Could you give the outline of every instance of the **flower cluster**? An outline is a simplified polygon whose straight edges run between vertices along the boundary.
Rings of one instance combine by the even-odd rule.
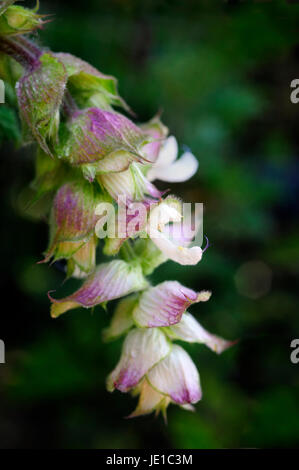
[[[115,389],[139,395],[139,403],[131,416],[146,414],[155,410],[165,412],[168,405],[173,402],[189,410],[202,396],[198,370],[187,352],[174,342],[203,343],[218,354],[232,344],[209,333],[187,310],[192,304],[209,300],[211,293],[206,291],[197,292],[174,281],[166,281],[153,287],[147,277],[162,263],[168,260],[184,265],[195,265],[202,259],[203,249],[199,246],[190,246],[195,232],[189,230],[182,209],[182,202],[175,196],[166,196],[152,183],[156,180],[171,182],[184,182],[197,172],[198,161],[189,150],[178,158],[178,144],[157,115],[147,123],[138,125],[114,108],[123,109],[129,116],[132,110],[119,95],[116,78],[104,74],[82,60],[70,54],[42,50],[22,35],[42,25],[41,17],[34,11],[14,6],[12,1],[5,1],[0,10],[0,48],[14,65],[16,60],[22,67],[14,67],[12,77],[23,128],[24,142],[34,142],[36,146],[36,175],[31,187],[34,192],[34,201],[44,201],[44,215],[48,218],[50,230],[49,243],[42,262],[66,259],[66,275],[83,279],[82,286],[71,295],[59,299],[50,294],[52,318],[56,318],[71,309],[79,307],[92,308],[122,297],[104,334],[106,341],[125,335],[120,361],[107,379],[107,387],[111,392]],[[120,213],[120,197],[124,202],[126,217],[122,221],[118,218],[118,229],[122,228],[122,234],[113,237],[106,234],[101,254],[98,249],[100,232],[109,219],[100,208],[108,204]],[[136,224],[134,217],[134,206],[142,202],[144,209],[143,218]],[[134,235],[129,229],[134,221]],[[103,255],[111,258],[103,262]]]

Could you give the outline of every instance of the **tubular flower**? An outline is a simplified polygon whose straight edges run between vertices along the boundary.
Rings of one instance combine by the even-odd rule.
[[[201,260],[203,251],[199,246],[188,247],[194,234],[190,238],[189,221],[183,219],[182,214],[182,205],[179,200],[170,196],[156,205],[152,207],[149,215],[149,219],[145,230],[153,242],[166,257],[182,265],[195,265]]]
[[[125,393],[137,385],[140,381],[154,365],[158,363],[170,353],[171,349],[171,344],[162,331],[156,328],[150,329],[145,329],[137,328],[129,332],[125,340],[120,360],[116,367],[109,376],[107,380],[107,389],[112,392],[115,388]]]
[[[112,300],[119,300],[110,324],[102,333],[106,341],[125,336],[119,361],[107,379],[107,389],[128,392],[139,397],[137,407],[130,417],[161,411],[165,417],[168,404],[175,404],[190,411],[202,396],[199,374],[191,358],[176,341],[204,344],[219,355],[234,343],[209,333],[187,310],[193,305],[209,300],[211,292],[193,290],[174,280],[166,280],[152,287],[146,278],[162,263],[171,260],[182,265],[195,265],[201,260],[203,252],[198,236],[202,234],[198,226],[198,214],[195,212],[195,226],[191,221],[191,215],[186,214],[182,202],[175,196],[166,196],[151,182],[158,180],[173,182],[184,182],[196,173],[199,163],[189,150],[178,159],[178,144],[173,136],[168,137],[168,129],[157,116],[145,123],[138,125],[115,109],[122,108],[131,113],[130,108],[119,95],[116,78],[101,72],[83,60],[68,53],[43,50],[22,35],[42,26],[42,17],[35,12],[13,5],[14,0],[5,0],[0,7],[0,77],[15,87],[15,96],[11,100],[18,108],[23,129],[23,143],[34,141],[36,149],[35,178],[28,192],[33,195],[32,205],[38,201],[37,215],[48,222],[50,229],[49,243],[43,261],[66,260],[66,277],[82,278],[81,287],[71,294],[61,298],[49,294],[51,305],[51,316],[55,318],[72,309],[102,307]],[[98,238],[104,238],[104,244],[98,243]],[[117,258],[105,260],[103,255]]]
[[[119,363],[109,376],[107,380],[107,387],[109,391],[117,389],[123,392],[131,391],[134,396],[139,395],[139,400],[136,410],[128,417],[133,417],[149,413],[162,411],[165,416],[167,407],[171,403],[177,404],[188,410],[193,410],[191,405],[197,403],[202,396],[199,374],[195,365],[190,357],[183,348],[171,342],[175,340],[202,343],[219,354],[234,343],[208,333],[189,313],[182,313],[192,301],[186,299],[187,295],[193,297],[193,302],[206,301],[210,298],[211,293],[203,291],[199,294],[176,283],[167,282],[168,286],[160,285],[146,290],[140,295],[133,295],[121,301],[115,312],[110,326],[105,332],[105,340],[115,339],[123,334],[127,334]],[[154,325],[146,324],[147,328],[140,325],[139,313],[142,308],[149,309],[145,316],[155,319]],[[172,288],[182,295],[178,301],[171,293]],[[164,298],[158,293],[163,291]],[[161,325],[170,325],[160,328]],[[172,308],[173,313],[169,314]]]
[[[126,196],[128,204],[137,201],[142,201],[148,196],[158,199],[163,195],[149,180],[146,175],[147,171],[156,160],[164,140],[167,135],[168,129],[163,124],[158,117],[154,117],[151,121],[140,126],[141,131],[152,141],[144,145],[142,149],[142,153],[145,157],[148,164],[145,162],[140,163],[132,162],[127,170],[116,173],[99,174],[98,180],[115,200],[120,196]]]
[[[163,262],[169,259],[183,265],[195,265],[202,259],[203,250],[198,246],[189,247],[199,228],[197,220],[193,228],[189,217],[184,217],[182,213],[182,204],[180,200],[173,196],[168,196],[166,199],[158,201],[154,199],[145,198],[141,207],[137,204],[132,203],[124,210],[127,210],[125,219],[122,223],[117,225],[116,234],[120,230],[123,235],[122,237],[108,238],[105,245],[105,253],[109,255],[113,255],[117,254],[122,244],[129,238],[141,237],[143,239],[149,237],[151,241],[157,248],[154,253],[152,248],[152,263],[154,256],[160,260],[156,267]],[[139,244],[140,251],[139,260],[147,253],[143,253],[142,244]],[[145,248],[148,254],[149,243]]]

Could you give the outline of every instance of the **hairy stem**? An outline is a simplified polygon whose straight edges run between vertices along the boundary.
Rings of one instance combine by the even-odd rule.
[[[42,50],[31,41],[21,35],[14,38],[10,38],[0,37],[0,51],[12,57],[19,63],[27,70],[32,70],[39,63],[39,59],[42,54]],[[69,91],[66,89],[63,101],[63,111],[66,116],[69,116],[73,113],[78,109],[76,104],[74,100]]]
[[[12,57],[18,62],[26,69],[32,69],[38,62],[39,56],[41,55],[41,51],[37,48],[29,41],[21,36],[16,38],[12,38],[0,37],[0,51]]]

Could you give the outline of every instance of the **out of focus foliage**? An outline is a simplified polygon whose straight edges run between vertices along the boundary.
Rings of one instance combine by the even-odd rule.
[[[62,286],[63,275],[58,268],[35,264],[41,259],[47,238],[47,226],[20,218],[18,192],[33,178],[32,148],[16,149],[10,141],[19,141],[18,123],[11,102],[0,106],[1,176],[2,208],[1,252],[2,317],[0,335],[7,345],[7,364],[0,366],[0,447],[134,448],[167,447],[191,448],[238,447],[293,447],[299,445],[299,366],[290,362],[290,341],[299,336],[298,293],[295,278],[298,273],[299,238],[295,216],[298,210],[298,106],[290,102],[290,81],[297,77],[299,52],[298,41],[299,4],[283,1],[256,2],[176,1],[93,0],[66,2],[42,1],[40,12],[54,14],[52,21],[34,38],[57,52],[70,52],[91,63],[105,73],[117,76],[121,94],[136,112],[139,121],[149,120],[158,110],[163,110],[163,120],[182,144],[190,147],[199,160],[199,173],[186,185],[177,185],[172,189],[185,200],[204,203],[204,231],[211,245],[201,262],[193,270],[169,262],[159,268],[151,279],[155,283],[167,279],[176,279],[192,288],[213,290],[213,296],[208,303],[192,307],[192,311],[208,329],[230,339],[240,338],[239,344],[218,357],[203,347],[188,347],[200,371],[204,395],[194,414],[170,407],[167,425],[151,416],[134,420],[122,420],[134,407],[134,399],[119,393],[107,394],[104,385],[105,377],[117,362],[121,343],[102,344],[101,331],[108,323],[111,312],[96,308],[92,314],[81,309],[54,321],[50,317],[46,291],[57,287],[61,294],[72,289],[71,280]]]

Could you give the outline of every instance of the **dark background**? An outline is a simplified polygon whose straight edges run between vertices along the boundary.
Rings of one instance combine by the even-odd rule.
[[[188,184],[174,185],[173,191],[185,200],[205,203],[204,232],[212,244],[197,267],[182,267],[168,261],[151,276],[154,283],[173,278],[194,289],[211,289],[214,294],[208,303],[192,307],[192,311],[206,328],[229,339],[240,339],[239,344],[219,357],[200,344],[187,348],[199,368],[204,396],[192,414],[170,405],[166,427],[162,419],[151,416],[130,420],[123,419],[134,409],[137,400],[117,392],[110,394],[105,390],[105,378],[118,360],[121,342],[103,344],[100,331],[108,324],[112,308],[106,312],[99,307],[95,311],[75,310],[55,321],[50,318],[46,292],[61,285],[64,275],[54,267],[36,264],[46,247],[48,234],[46,224],[21,217],[19,190],[33,178],[33,148],[17,149],[6,139],[17,135],[13,114],[5,138],[1,134],[1,278],[2,296],[0,334],[6,345],[6,365],[0,365],[0,448],[137,448],[296,447],[299,443],[299,402],[298,398],[299,366],[290,362],[291,340],[299,336],[298,301],[298,271],[299,237],[296,216],[298,209],[298,106],[290,101],[290,82],[298,76],[298,40],[299,6],[285,1],[250,2],[113,0],[107,1],[91,0],[67,2],[42,0],[40,12],[52,14],[51,21],[36,37],[37,41],[56,52],[70,52],[88,61],[105,73],[115,75],[119,80],[120,93],[136,112],[139,121],[146,121],[162,108],[164,121],[183,146],[190,147],[199,160],[199,172]]]

